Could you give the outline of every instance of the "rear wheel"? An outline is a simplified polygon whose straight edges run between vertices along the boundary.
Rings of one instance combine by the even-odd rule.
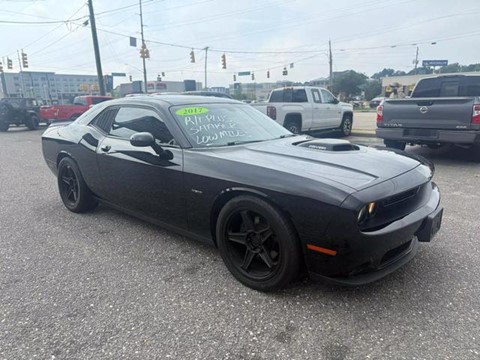
[[[301,131],[301,125],[300,121],[296,120],[287,120],[284,127],[288,130],[294,134],[299,134]]]
[[[256,290],[267,291],[282,288],[298,276],[300,265],[300,254],[299,243],[295,231],[286,218],[268,203],[255,197],[249,196],[240,196],[229,201],[219,213],[216,231],[218,247],[225,264],[230,271],[240,282]]]
[[[406,142],[397,141],[391,140],[384,140],[384,142],[385,146],[390,148],[402,150],[405,150],[406,146]]]
[[[31,130],[33,130],[38,129],[39,125],[39,118],[35,115],[31,115],[26,121],[25,123],[27,127]]]
[[[58,167],[57,181],[61,198],[64,204],[70,211],[78,213],[86,212],[93,209],[97,206],[97,202],[90,190],[88,188],[83,178],[77,165],[73,159],[66,157],[61,160]]]

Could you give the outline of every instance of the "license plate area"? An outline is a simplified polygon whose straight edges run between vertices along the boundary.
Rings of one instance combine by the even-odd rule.
[[[438,136],[438,132],[437,130],[427,129],[404,129],[404,135],[406,136],[422,138],[437,138]]]
[[[417,231],[416,236],[420,242],[430,242],[439,230],[441,228],[441,224],[443,215],[443,208],[440,208],[426,218],[421,228]]]

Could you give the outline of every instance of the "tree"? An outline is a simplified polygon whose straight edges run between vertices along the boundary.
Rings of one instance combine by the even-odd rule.
[[[368,101],[372,99],[380,94],[382,90],[382,84],[380,80],[371,80],[366,83],[364,90],[365,92],[365,97]]]
[[[348,98],[352,96],[357,95],[361,92],[361,86],[366,83],[367,78],[364,74],[358,73],[352,70],[350,70],[340,73],[336,73],[333,79],[333,93],[342,95]]]
[[[380,72],[378,72],[372,75],[371,78],[379,80],[384,77],[388,76],[392,76],[395,71],[394,69],[389,68],[385,68]]]

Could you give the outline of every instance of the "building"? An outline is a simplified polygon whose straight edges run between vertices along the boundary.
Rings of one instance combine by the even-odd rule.
[[[99,94],[99,89],[97,76],[93,75],[58,74],[51,72],[24,71],[17,73],[3,73],[4,83],[3,96],[7,97],[32,97],[47,103],[56,102],[68,104],[73,102],[73,98],[80,95]]]

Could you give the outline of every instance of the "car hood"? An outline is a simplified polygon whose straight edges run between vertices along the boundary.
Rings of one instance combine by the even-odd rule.
[[[421,164],[419,160],[405,156],[398,152],[383,150],[357,145],[351,145],[348,141],[335,139],[315,139],[305,136],[297,136],[289,138],[242,145],[231,146],[213,151],[212,155],[221,157],[228,160],[247,164],[278,172],[280,177],[282,173],[306,179],[318,181],[331,184],[341,188],[350,193],[361,190],[387,180],[394,178],[415,168]],[[346,143],[353,150],[344,150]],[[334,150],[323,149],[329,147]]]

